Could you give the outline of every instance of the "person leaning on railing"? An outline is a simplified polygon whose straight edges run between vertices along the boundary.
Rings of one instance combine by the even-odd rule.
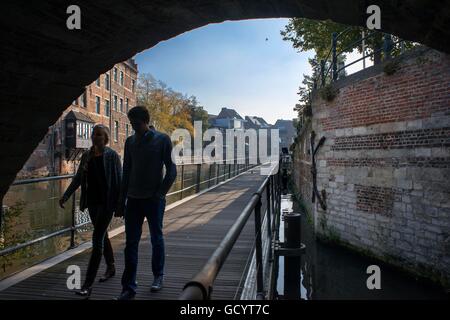
[[[112,149],[106,146],[109,141],[109,129],[103,125],[99,124],[93,127],[92,138],[93,146],[82,155],[79,167],[71,183],[59,201],[61,207],[64,208],[64,204],[76,190],[81,186],[80,204],[80,210],[84,211],[87,207],[94,229],[92,236],[92,251],[84,284],[81,289],[76,294],[89,297],[91,293],[93,284],[103,255],[107,264],[107,268],[105,274],[99,281],[102,282],[107,280],[115,275],[115,268],[113,250],[107,233],[107,229],[117,208],[122,178],[122,168],[119,155]]]

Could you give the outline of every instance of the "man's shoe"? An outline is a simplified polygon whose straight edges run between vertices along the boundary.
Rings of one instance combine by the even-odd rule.
[[[116,299],[119,300],[133,300],[136,294],[132,291],[130,290],[126,290],[121,293],[121,295]]]
[[[115,271],[116,273],[115,266],[113,265],[109,266],[108,266],[106,271],[105,272],[104,276],[99,279],[99,282],[104,282],[111,278],[115,276]]]
[[[151,287],[151,292],[156,292],[162,289],[164,277],[161,275],[162,276],[155,277],[155,278]]]
[[[80,290],[76,291],[75,292],[76,295],[82,296],[87,298],[87,300],[90,296],[92,292],[92,287],[89,287],[83,286]]]

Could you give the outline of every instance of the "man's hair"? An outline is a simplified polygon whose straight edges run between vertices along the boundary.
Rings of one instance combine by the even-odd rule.
[[[136,106],[132,108],[131,108],[128,113],[127,115],[129,119],[133,119],[140,120],[148,124],[150,121],[150,116],[148,110],[143,106]]]

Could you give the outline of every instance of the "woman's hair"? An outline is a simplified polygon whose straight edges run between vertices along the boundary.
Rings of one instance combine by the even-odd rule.
[[[105,144],[106,146],[109,142],[110,136],[110,131],[108,127],[102,124],[97,124],[93,127],[91,135],[91,141],[95,130],[98,129],[102,129],[104,133],[105,139]],[[88,170],[88,164],[90,161],[94,156],[94,145],[92,145],[88,152],[87,160],[84,164],[83,169],[86,173]]]
[[[108,127],[102,124],[96,124],[93,128],[91,136],[91,140],[96,129],[102,129],[104,131],[105,135],[105,144],[106,146],[109,142],[110,138],[110,131]]]

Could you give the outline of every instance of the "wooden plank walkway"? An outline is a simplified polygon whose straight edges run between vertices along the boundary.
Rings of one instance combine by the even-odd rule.
[[[164,226],[166,250],[165,284],[163,289],[156,293],[149,292],[153,277],[151,271],[151,248],[147,223],[143,227],[143,234],[140,246],[138,274],[137,278],[138,284],[136,299],[177,299],[185,283],[197,273],[211,255],[264,179],[260,174],[258,168],[220,186],[167,211],[165,215]],[[66,288],[67,275],[66,270],[69,265],[80,265],[83,279],[91,250],[87,250],[6,289],[0,292],[0,300],[19,299],[84,299]],[[254,220],[250,219],[214,283],[213,299],[239,299],[252,252],[254,233]],[[112,238],[116,262],[117,273],[115,277],[104,283],[96,282],[90,299],[112,299],[119,295],[121,290],[120,280],[124,266],[124,233]],[[103,274],[105,266],[103,260],[97,277]]]

